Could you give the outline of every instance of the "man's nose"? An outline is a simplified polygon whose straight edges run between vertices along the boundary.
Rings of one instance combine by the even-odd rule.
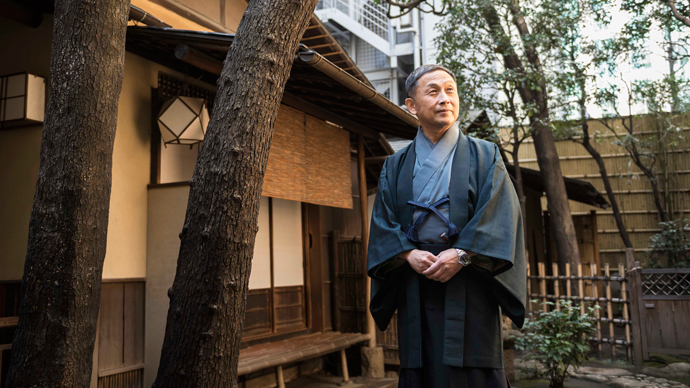
[[[443,91],[439,93],[439,103],[442,104],[446,104],[450,102],[450,99],[447,93]]]

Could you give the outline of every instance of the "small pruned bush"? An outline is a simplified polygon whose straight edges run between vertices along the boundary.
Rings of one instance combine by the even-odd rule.
[[[568,375],[568,367],[572,366],[576,370],[585,359],[590,349],[588,345],[588,339],[594,328],[594,308],[588,308],[586,314],[581,315],[579,305],[572,305],[572,301],[562,301],[560,312],[554,308],[552,312],[531,313],[523,329],[523,335],[516,340],[516,347],[521,350],[527,350],[529,359],[535,360],[543,366],[543,374],[550,379],[550,387],[555,388],[561,388],[565,379]],[[547,304],[553,306],[553,302],[544,302]]]
[[[650,238],[649,253],[650,263],[651,267],[661,267],[665,266],[676,267],[690,267],[690,220],[685,219],[666,222],[661,222],[659,225],[661,232],[654,235]]]

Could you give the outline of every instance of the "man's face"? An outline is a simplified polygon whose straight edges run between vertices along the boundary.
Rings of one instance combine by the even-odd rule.
[[[423,75],[418,81],[416,91],[415,89],[414,98],[407,98],[405,102],[410,112],[418,117],[420,123],[423,128],[434,129],[447,129],[457,120],[459,113],[459,97],[457,93],[457,87],[456,83],[448,73],[442,70],[437,70]]]

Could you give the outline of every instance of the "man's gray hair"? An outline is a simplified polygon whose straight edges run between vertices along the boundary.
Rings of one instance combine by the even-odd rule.
[[[457,82],[455,76],[452,71],[445,67],[440,65],[430,64],[426,64],[428,65],[423,65],[415,69],[407,78],[405,84],[406,93],[408,98],[413,98],[417,88],[418,84],[418,80],[424,75],[428,73],[441,70],[447,73]]]

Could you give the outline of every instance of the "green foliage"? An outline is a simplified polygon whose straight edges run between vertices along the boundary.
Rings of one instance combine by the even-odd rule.
[[[650,262],[653,267],[690,267],[690,220],[684,219],[667,222],[661,222],[659,225],[662,231],[654,235],[650,238],[649,253]]]
[[[521,350],[528,350],[529,358],[538,361],[545,369],[543,373],[550,379],[551,387],[557,388],[563,386],[563,381],[568,375],[568,367],[573,366],[576,370],[585,359],[590,349],[588,345],[588,338],[594,328],[594,315],[595,309],[590,307],[585,315],[580,315],[580,305],[573,306],[571,301],[562,301],[561,310],[542,313],[538,315],[531,313],[529,318],[523,329],[525,334],[516,340],[516,347]],[[545,303],[553,306],[552,302]]]

